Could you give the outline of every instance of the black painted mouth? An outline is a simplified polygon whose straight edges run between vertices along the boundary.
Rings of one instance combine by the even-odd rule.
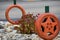
[[[49,36],[53,34],[54,33],[48,32],[47,35]]]

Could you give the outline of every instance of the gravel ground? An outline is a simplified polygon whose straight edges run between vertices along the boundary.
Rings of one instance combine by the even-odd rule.
[[[37,36],[39,35],[33,34],[28,34],[30,35],[26,34],[22,34],[12,33],[0,33],[0,40],[43,40],[39,37]],[[53,40],[60,40],[60,35],[59,35]]]
[[[6,29],[0,29],[0,40],[44,40],[42,39],[37,35],[35,34],[20,34],[16,33],[16,30],[14,30],[11,32],[7,32],[3,31]],[[59,33],[55,39],[53,40],[60,40],[60,31]]]

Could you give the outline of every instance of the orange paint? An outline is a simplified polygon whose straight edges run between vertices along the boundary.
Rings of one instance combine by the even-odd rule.
[[[35,24],[35,28],[37,32],[37,33],[39,36],[40,37],[44,39],[45,40],[50,40],[54,38],[58,35],[59,31],[59,22],[56,16],[50,13],[45,13],[41,15],[40,15],[36,21]]]
[[[26,14],[26,13],[23,7],[19,5],[15,4],[17,5],[10,5],[6,10],[5,14],[6,18],[10,23],[15,24],[19,24],[19,21],[15,21],[10,19],[9,15],[9,11],[13,8],[19,8],[22,12],[22,16]]]

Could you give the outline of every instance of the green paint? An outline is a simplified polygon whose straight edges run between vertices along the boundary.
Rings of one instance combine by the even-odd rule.
[[[16,5],[16,0],[14,0],[14,5]]]
[[[49,13],[49,6],[45,6],[45,13]]]

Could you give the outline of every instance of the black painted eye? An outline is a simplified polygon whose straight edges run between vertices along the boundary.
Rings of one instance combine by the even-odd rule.
[[[44,33],[44,28],[41,24],[41,29]]]
[[[56,29],[56,24],[54,27],[54,32]]]
[[[42,22],[42,23],[46,22],[47,18],[44,18]]]
[[[55,21],[52,17],[51,20],[52,22],[56,22]]]

